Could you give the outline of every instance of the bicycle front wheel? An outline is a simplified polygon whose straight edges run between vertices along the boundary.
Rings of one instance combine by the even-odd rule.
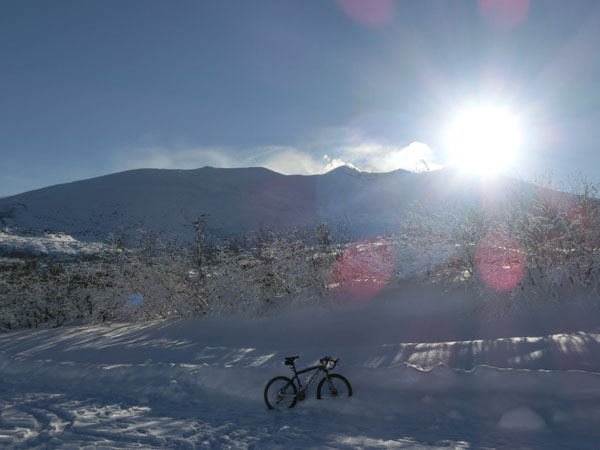
[[[317,393],[317,399],[333,399],[352,396],[352,388],[348,380],[343,376],[339,374],[329,374],[319,382]]]
[[[264,399],[266,404],[269,409],[280,409],[291,408],[295,406],[297,399],[296,395],[297,393],[297,388],[290,378],[279,376],[270,380],[267,384],[264,391]]]

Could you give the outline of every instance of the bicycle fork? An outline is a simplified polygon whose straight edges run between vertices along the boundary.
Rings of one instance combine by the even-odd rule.
[[[338,395],[338,392],[334,385],[331,376],[330,378],[328,373],[327,372],[326,377],[327,383],[330,391],[332,395],[334,397]]]

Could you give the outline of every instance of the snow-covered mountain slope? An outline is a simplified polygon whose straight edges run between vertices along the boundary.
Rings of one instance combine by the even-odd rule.
[[[373,301],[359,306],[282,311],[279,315],[253,320],[231,318],[182,320],[141,324],[119,324],[0,333],[0,447],[10,448],[299,448],[517,449],[594,449],[599,441],[600,362],[600,338],[590,311],[546,311],[546,315],[494,318],[470,313],[474,299],[433,287],[401,284],[389,288]],[[290,374],[282,358],[299,354],[298,368],[310,365],[326,354],[341,358],[337,372],[349,377],[355,396],[330,402],[316,400],[314,388],[293,410],[268,411],[263,402],[263,387],[271,377]]]
[[[365,173],[346,167],[341,167],[323,175],[307,176],[285,176],[263,168],[223,169],[205,167],[197,170],[175,170],[141,169],[50,187],[0,199],[0,225],[17,229],[31,229],[65,233],[80,239],[91,240],[104,239],[110,234],[138,228],[186,240],[192,237],[192,221],[203,214],[207,215],[209,228],[221,237],[250,231],[262,226],[273,228],[313,225],[319,223],[346,223],[356,235],[375,235],[396,229],[407,207],[415,202],[447,208],[466,203],[495,207],[503,202],[508,190],[531,189],[530,185],[505,178],[479,179],[461,176],[450,170],[417,174],[401,170],[380,174]]]
[[[84,256],[97,254],[107,249],[107,245],[99,242],[80,241],[67,234],[62,233],[42,232],[26,232],[9,229],[0,230],[0,254],[12,255],[17,256],[20,254],[35,255],[46,255],[59,258]]]

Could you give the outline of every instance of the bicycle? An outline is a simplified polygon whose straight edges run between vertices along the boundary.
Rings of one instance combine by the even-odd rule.
[[[317,399],[328,398],[334,399],[340,397],[352,396],[352,388],[348,380],[343,376],[339,374],[330,374],[329,371],[333,370],[338,364],[339,358],[334,359],[326,356],[320,359],[320,364],[315,366],[310,367],[297,371],[294,361],[300,357],[296,356],[284,358],[284,364],[289,366],[294,375],[291,379],[284,376],[279,376],[275,377],[268,382],[264,391],[264,399],[266,404],[269,409],[293,408],[297,402],[305,400],[307,393],[320,373],[324,372],[325,376],[319,383],[317,389]],[[312,376],[307,376],[305,380],[305,386],[303,386],[298,375],[311,371],[316,371]]]

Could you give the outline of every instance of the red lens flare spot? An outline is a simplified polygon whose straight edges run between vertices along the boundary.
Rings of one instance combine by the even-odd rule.
[[[388,24],[393,18],[395,14],[395,4],[393,0],[336,0],[340,8],[350,17],[360,24],[373,27],[378,27]]]
[[[494,26],[500,28],[506,29],[514,27],[523,21],[527,15],[530,5],[530,0],[478,0],[478,6],[480,13],[484,19]]]
[[[522,279],[525,269],[525,255],[521,247],[517,241],[502,234],[497,234],[493,233],[485,237],[478,247],[476,253],[476,263],[478,274],[488,287],[499,292],[508,292],[517,286]]]
[[[365,241],[352,244],[336,262],[332,270],[330,279],[331,285],[339,295],[343,303],[361,303],[372,299],[391,279],[395,265],[395,257],[390,247],[387,243],[379,241]]]

